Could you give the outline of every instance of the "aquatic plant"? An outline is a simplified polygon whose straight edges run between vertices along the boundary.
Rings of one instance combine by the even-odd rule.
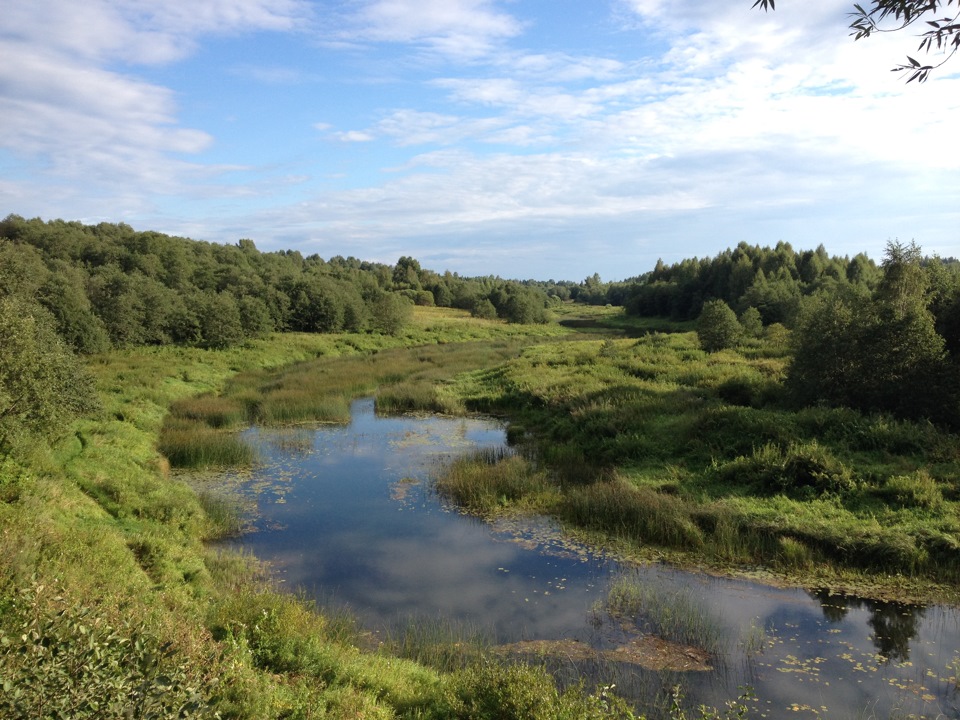
[[[703,649],[719,659],[727,646],[721,622],[705,604],[687,588],[670,589],[658,584],[646,584],[638,577],[626,575],[611,583],[606,600],[601,609],[613,615],[631,619],[638,627],[665,639]]]

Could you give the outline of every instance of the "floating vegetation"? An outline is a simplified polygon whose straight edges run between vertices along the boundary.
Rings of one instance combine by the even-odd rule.
[[[404,477],[390,486],[390,494],[391,500],[404,504],[408,501],[412,490],[421,485],[420,481],[415,478]]]

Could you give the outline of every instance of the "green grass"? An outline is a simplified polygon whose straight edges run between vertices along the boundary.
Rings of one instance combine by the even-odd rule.
[[[716,659],[721,660],[726,648],[726,640],[723,635],[721,622],[693,593],[685,589],[669,590],[625,576],[611,584],[606,600],[600,609],[617,617],[628,619],[641,629],[669,641],[703,649]]]

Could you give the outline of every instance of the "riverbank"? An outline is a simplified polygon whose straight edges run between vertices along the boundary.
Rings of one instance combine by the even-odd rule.
[[[719,353],[704,353],[693,332],[665,334],[653,332],[635,339],[607,339],[576,343],[575,347],[546,343],[528,348],[494,372],[462,376],[457,388],[469,408],[508,416],[520,456],[492,464],[485,457],[459,463],[440,482],[441,490],[479,514],[526,511],[549,514],[599,544],[638,560],[661,559],[681,565],[810,587],[825,587],[860,595],[915,602],[958,602],[960,522],[960,438],[932,426],[842,409],[789,407],[781,384],[790,352],[781,332]]]

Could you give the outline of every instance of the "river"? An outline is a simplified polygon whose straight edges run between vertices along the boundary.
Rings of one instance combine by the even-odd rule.
[[[558,675],[614,685],[647,713],[663,707],[669,689],[680,684],[689,703],[719,706],[750,688],[751,717],[887,718],[891,715],[960,718],[957,677],[960,672],[960,615],[954,608],[898,605],[830,594],[825,591],[777,588],[654,565],[633,568],[566,539],[553,522],[542,518],[490,524],[461,513],[437,497],[430,482],[440,463],[475,448],[505,448],[505,427],[497,421],[475,418],[376,416],[372,398],[354,402],[350,424],[245,431],[261,460],[251,472],[230,472],[207,482],[245,497],[250,507],[251,531],[230,542],[273,564],[283,582],[315,596],[321,603],[347,607],[370,631],[386,633],[411,618],[439,619],[476,628],[497,645],[552,656]],[[703,623],[710,638],[709,654],[689,642],[663,643],[648,634],[654,625],[641,615],[635,625],[605,611],[610,586],[621,582],[644,589],[645,602],[661,613],[682,607]]]

